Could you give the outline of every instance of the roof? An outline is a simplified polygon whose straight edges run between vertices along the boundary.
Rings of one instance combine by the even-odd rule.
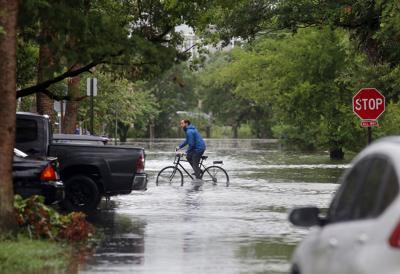
[[[378,139],[373,142],[374,143],[379,143],[386,142],[386,143],[399,144],[400,146],[400,136],[386,136],[388,137],[383,137]]]

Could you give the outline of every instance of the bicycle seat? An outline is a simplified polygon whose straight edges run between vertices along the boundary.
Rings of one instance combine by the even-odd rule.
[[[206,160],[208,157],[209,156],[201,156],[201,159]]]

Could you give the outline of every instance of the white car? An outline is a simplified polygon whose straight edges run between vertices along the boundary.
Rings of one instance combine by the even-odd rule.
[[[323,218],[319,209],[315,207],[297,208],[291,211],[289,219],[294,225],[306,227],[314,226],[307,237],[297,246],[292,259],[291,274],[400,274],[400,200],[399,189],[400,167],[400,137],[388,137],[376,141],[366,148],[353,160],[352,165],[344,174],[340,180],[340,186],[333,199],[326,214]]]

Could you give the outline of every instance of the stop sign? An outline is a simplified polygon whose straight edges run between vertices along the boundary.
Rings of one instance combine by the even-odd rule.
[[[353,112],[360,118],[364,120],[376,120],[385,110],[385,98],[377,89],[373,88],[363,88],[357,92],[353,97]]]

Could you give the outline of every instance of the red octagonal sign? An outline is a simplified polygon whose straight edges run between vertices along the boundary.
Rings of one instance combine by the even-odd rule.
[[[385,98],[377,89],[373,88],[363,88],[354,95],[353,100],[353,112],[360,118],[364,120],[376,120],[385,110]]]

